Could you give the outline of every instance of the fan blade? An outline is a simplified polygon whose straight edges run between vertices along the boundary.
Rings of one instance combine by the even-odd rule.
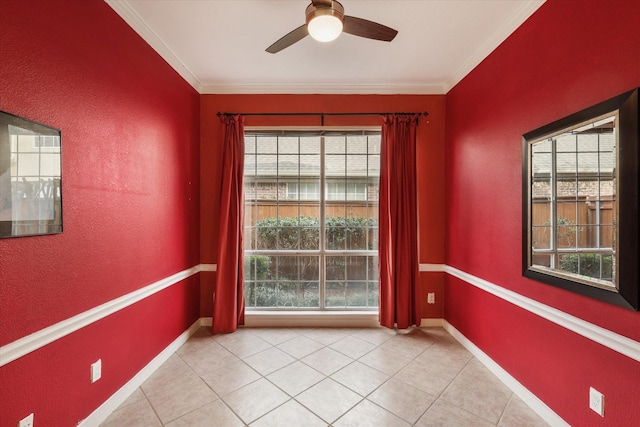
[[[343,31],[350,34],[366,38],[389,42],[393,40],[397,34],[398,31],[378,23],[363,19],[350,16],[344,16]]]
[[[295,29],[281,38],[266,49],[266,52],[274,54],[284,49],[301,40],[308,35],[308,32],[306,24]]]

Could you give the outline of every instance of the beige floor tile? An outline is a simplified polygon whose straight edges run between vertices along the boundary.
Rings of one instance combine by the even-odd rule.
[[[446,403],[456,406],[480,417],[494,424],[497,424],[512,394],[510,390],[485,367],[477,360],[473,358],[442,394],[441,399]]]
[[[161,426],[159,419],[147,400],[145,399],[139,401],[118,409],[111,414],[101,425],[101,427],[119,427],[123,426],[138,427],[148,427]]]
[[[361,396],[329,378],[318,383],[296,397],[296,400],[321,418],[326,422],[331,424],[337,419],[357,404],[362,398]]]
[[[236,361],[217,370],[208,373],[202,376],[203,379],[218,396],[223,396],[263,377],[249,366],[242,361]]]
[[[322,344],[309,338],[305,336],[300,335],[289,340],[283,343],[278,345],[277,348],[281,349],[295,358],[300,359],[324,347]]]
[[[294,328],[261,328],[256,330],[255,334],[267,342],[274,346],[282,343],[296,337],[301,334]]]
[[[329,347],[346,355],[354,359],[356,359],[362,356],[376,348],[376,345],[363,340],[354,336],[347,336],[330,345]]]
[[[353,359],[338,352],[330,348],[325,347],[301,359],[302,362],[308,365],[326,375],[330,375],[354,361]]]
[[[355,361],[332,375],[331,378],[361,395],[366,396],[372,392],[389,379],[389,376],[360,362]]]
[[[297,361],[267,376],[267,379],[283,390],[291,396],[295,396],[324,379],[325,375],[299,361]]]
[[[410,328],[404,331],[384,328],[345,329],[331,328],[241,328],[231,334],[211,335],[211,328],[201,328],[110,416],[102,425],[143,427],[164,425],[169,427],[190,426],[275,426],[384,426],[456,426],[542,427],[548,425],[449,334],[441,328]]]
[[[449,427],[453,426],[458,427],[490,427],[495,425],[475,415],[469,413],[457,407],[449,405],[438,399],[418,421],[415,425],[417,427]]]
[[[322,427],[326,427],[327,423],[322,420],[310,411],[294,400],[290,400],[252,423],[250,427],[278,427],[287,426]]]
[[[289,400],[289,396],[265,379],[262,378],[237,390],[222,397],[223,401],[247,424],[252,422]]]
[[[421,332],[418,332],[411,335],[410,334],[402,335],[397,335],[380,346],[383,349],[388,349],[407,358],[412,359],[417,357],[429,347],[434,344],[435,339],[429,337],[425,334]]]
[[[513,395],[507,406],[498,424],[499,427],[543,427],[549,425],[517,396]]]
[[[246,333],[236,337],[233,339],[229,338],[218,342],[225,348],[236,356],[242,359],[272,347],[269,343],[252,333]],[[228,334],[230,335],[236,335],[235,334]]]
[[[381,327],[379,328],[364,328],[356,332],[352,333],[352,335],[358,338],[371,343],[375,345],[380,345],[387,341],[395,336],[395,331],[391,329]]]
[[[206,353],[212,349],[219,348],[220,344],[217,342],[216,338],[209,333],[208,335],[203,335],[193,336],[175,352],[179,355]]]
[[[197,380],[198,376],[179,356],[173,355],[148,378],[141,387],[145,394],[154,394],[173,389],[176,384],[191,380]]]
[[[344,415],[333,424],[334,427],[410,427],[410,424],[393,414],[370,401],[365,399]]]
[[[346,337],[347,333],[339,328],[320,328],[318,329],[314,329],[304,335],[324,345],[329,345]]]
[[[429,363],[436,361],[447,361],[452,365],[462,367],[467,364],[467,362],[473,358],[472,354],[466,350],[463,346],[456,342],[452,342],[445,339],[440,339],[415,359]]]
[[[118,409],[121,409],[127,406],[138,402],[146,399],[146,398],[141,389],[137,388],[133,393],[131,393],[119,407]]]
[[[424,413],[431,404],[435,401],[435,397],[423,391],[396,380],[391,379],[384,384],[368,396],[368,399],[410,423],[415,423]]]
[[[436,396],[441,394],[451,382],[463,369],[464,365],[459,366],[451,363],[448,359],[439,359],[428,362],[415,360],[409,363],[396,374],[394,378],[419,389]]]
[[[166,424],[166,427],[209,427],[213,426],[236,427],[242,427],[245,425],[220,399],[191,412],[173,421]]]
[[[146,393],[147,398],[160,419],[163,423],[167,423],[188,413],[216,400],[218,397],[206,384],[201,378],[196,378],[174,384],[173,388],[165,389],[156,393]]]
[[[285,352],[275,347],[270,347],[268,349],[245,358],[242,360],[262,375],[267,375],[295,361],[295,359]]]
[[[197,351],[188,351],[179,354],[183,361],[194,371],[199,375],[203,375],[217,370],[223,367],[238,361],[240,359],[217,343],[213,343],[201,348]]]
[[[399,371],[411,361],[411,359],[395,352],[391,349],[384,349],[379,347],[363,356],[358,360],[361,362],[388,375],[393,375]]]

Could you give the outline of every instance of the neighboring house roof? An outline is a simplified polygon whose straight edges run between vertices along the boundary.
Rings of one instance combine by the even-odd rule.
[[[614,133],[592,133],[578,135],[564,134],[556,137],[556,174],[561,175],[587,175],[610,175],[614,173],[616,164],[616,138]],[[543,140],[534,144],[532,148],[533,157],[532,166],[534,176],[548,176],[552,168],[551,159],[551,140]],[[578,145],[576,146],[577,135],[579,136]]]
[[[290,178],[295,177],[320,177],[320,136],[293,137],[269,135],[249,135],[246,139],[245,176]],[[325,136],[325,172],[327,177],[378,177],[380,172],[380,135],[347,135],[345,144],[345,136]]]

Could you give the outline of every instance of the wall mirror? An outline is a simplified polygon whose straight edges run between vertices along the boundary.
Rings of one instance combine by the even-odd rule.
[[[61,175],[61,132],[56,129],[0,111],[0,238],[62,233]]]
[[[636,89],[525,134],[523,138],[523,272],[524,276],[614,304],[637,310],[639,306],[638,261],[638,152],[638,90]]]

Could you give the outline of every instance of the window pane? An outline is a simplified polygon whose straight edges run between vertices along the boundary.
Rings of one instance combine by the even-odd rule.
[[[326,280],[331,281],[341,280],[345,280],[345,266],[346,264],[345,257],[337,256],[327,256],[326,259]]]
[[[559,153],[562,152],[576,152],[576,136],[571,134],[565,134],[558,137],[556,141],[556,149]]]
[[[367,137],[362,135],[354,135],[347,138],[347,153],[352,154],[366,154],[368,149]]]
[[[339,226],[329,226],[328,224],[339,224],[340,222],[344,223],[343,218],[327,218],[327,226],[325,228],[325,233],[326,245],[327,249],[332,250],[344,250],[346,246],[346,228]]]
[[[328,282],[327,280],[325,287],[325,303],[326,307],[346,307],[346,286],[345,282]]]
[[[330,154],[340,154],[344,155],[346,151],[345,137],[333,136],[326,136],[325,139],[325,153]]]
[[[320,155],[300,155],[300,177],[315,177],[320,178]],[[319,179],[318,184],[319,186]]]
[[[278,244],[277,248],[285,250],[295,250],[299,249],[299,244],[300,232],[299,228],[296,224],[295,226],[285,226],[277,228],[278,238]],[[284,224],[292,224],[294,221],[297,222],[297,218],[292,218],[289,217],[285,218],[281,218]]]
[[[256,137],[249,137],[245,136],[245,153],[248,154],[252,154],[256,152]]]
[[[320,138],[317,136],[313,136],[309,137],[300,137],[300,153],[305,154],[320,154]]]
[[[302,281],[317,282],[319,279],[319,257],[299,257],[300,269],[300,277]]]
[[[277,279],[282,282],[283,281],[297,281],[299,277],[298,267],[299,265],[299,261],[298,257],[279,256],[275,258],[277,262]]]
[[[354,280],[358,281],[367,279],[367,256],[351,256],[346,258],[346,274],[347,280]]]
[[[367,307],[367,282],[347,282],[347,285],[345,289],[345,294],[346,306],[351,307]]]
[[[325,155],[325,173],[327,178],[344,177],[346,174],[346,157],[343,155]]]
[[[346,171],[347,176],[354,177],[359,177],[366,176],[368,169],[367,164],[368,156],[364,155],[347,155],[347,167]]]
[[[368,150],[369,154],[380,154],[381,150],[381,136],[379,135],[370,135],[368,138]]]
[[[283,137],[278,137],[278,155],[289,154],[298,154],[299,150],[299,141],[297,137]]]
[[[277,153],[277,137],[273,136],[258,136],[256,141],[257,147],[256,153],[273,154]]]

